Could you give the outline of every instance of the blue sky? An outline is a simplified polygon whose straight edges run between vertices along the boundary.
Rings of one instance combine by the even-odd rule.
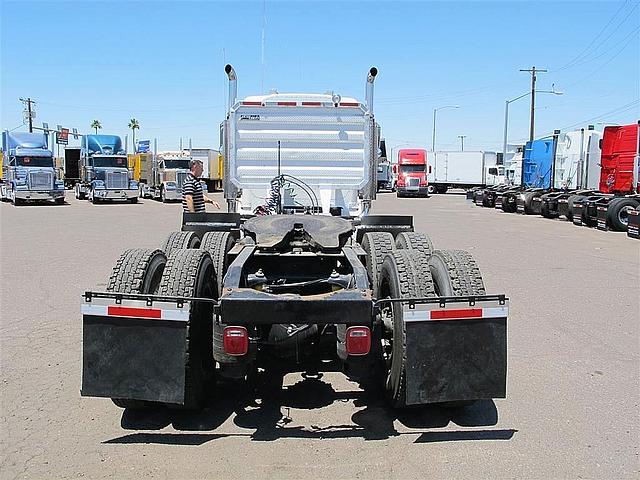
[[[273,1],[240,2],[126,1],[114,2],[1,0],[1,129],[12,129],[22,124],[22,105],[17,98],[29,96],[37,101],[37,125],[44,121],[87,132],[92,119],[100,119],[104,133],[126,134],[130,117],[140,120],[139,138],[158,139],[160,149],[177,148],[180,139],[192,138],[194,147],[218,147],[218,125],[224,119],[227,83],[223,68],[226,59],[238,72],[238,96],[260,94],[263,82],[265,90],[319,92],[331,91],[364,99],[365,75],[372,64],[379,68],[375,94],[375,112],[390,146],[410,143],[430,147],[433,108],[454,104],[460,107],[437,112],[437,149],[459,149],[458,135],[465,135],[465,149],[501,150],[505,101],[528,91],[531,77],[518,69],[534,66],[550,70],[538,76],[538,89],[564,91],[564,96],[537,95],[536,137],[557,129],[575,129],[595,122],[634,123],[640,116],[640,10],[638,0],[589,2],[335,2]],[[529,125],[529,96],[510,105],[509,143],[527,140]],[[262,74],[262,35],[264,25],[264,81]]]

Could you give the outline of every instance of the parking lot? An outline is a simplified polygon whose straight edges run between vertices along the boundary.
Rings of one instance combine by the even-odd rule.
[[[243,478],[247,477],[306,478],[321,475],[327,478],[637,478],[639,465],[640,243],[621,233],[591,230],[562,221],[508,214],[474,206],[459,194],[437,195],[427,199],[398,199],[392,194],[380,194],[373,212],[414,215],[416,230],[428,233],[437,248],[471,250],[481,267],[488,293],[505,293],[510,297],[508,393],[505,400],[481,402],[464,411],[428,407],[401,412],[388,409],[381,398],[371,398],[338,373],[304,379],[299,375],[287,375],[283,387],[267,378],[260,379],[254,396],[231,384],[218,385],[206,410],[196,413],[159,410],[143,414],[120,410],[107,399],[80,398],[81,340],[80,294],[87,289],[102,289],[119,254],[129,247],[159,247],[167,233],[180,228],[181,205],[144,200],[139,203],[94,205],[78,201],[67,191],[67,206],[1,206],[1,320],[2,478]]]

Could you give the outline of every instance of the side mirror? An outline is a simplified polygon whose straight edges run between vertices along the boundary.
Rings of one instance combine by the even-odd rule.
[[[488,173],[491,175],[498,175],[498,169],[493,167],[491,168],[489,168]]]
[[[432,167],[430,164],[428,167],[428,173],[432,173]]]

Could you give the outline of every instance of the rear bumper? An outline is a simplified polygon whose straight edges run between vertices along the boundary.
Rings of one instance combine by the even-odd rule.
[[[138,197],[139,192],[138,189],[125,189],[121,190],[103,189],[95,189],[93,193],[95,198],[102,199],[119,199],[121,200],[130,199]]]
[[[244,326],[279,324],[298,324],[302,323],[324,325],[332,324],[363,325],[371,326],[373,319],[373,312],[371,294],[370,290],[343,290],[328,294],[305,297],[297,295],[277,295],[269,294],[250,289],[233,289],[221,297],[219,310],[222,322],[226,324]]]
[[[22,200],[49,200],[61,198],[65,198],[65,194],[64,190],[39,191],[19,190],[15,190],[15,198]]]
[[[398,195],[409,196],[428,196],[428,187],[415,187],[397,186],[396,190]]]

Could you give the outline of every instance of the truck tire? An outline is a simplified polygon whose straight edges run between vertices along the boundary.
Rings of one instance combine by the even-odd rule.
[[[128,249],[120,256],[112,270],[106,289],[110,292],[126,293],[153,294],[157,293],[158,288],[167,259],[162,250],[142,249]],[[112,398],[113,403],[120,408],[137,409],[142,409],[157,405],[153,402],[129,399]]]
[[[64,197],[62,198],[56,198],[54,201],[55,204],[58,205],[64,205],[65,201]]]
[[[613,198],[607,206],[607,219],[611,228],[616,231],[627,231],[628,227],[628,213],[637,207],[640,203],[636,200],[628,198]]]
[[[176,231],[169,234],[169,235],[162,245],[161,250],[163,250],[168,257],[174,249],[195,249],[199,248],[200,240],[194,231]]]
[[[159,249],[154,250],[150,249],[127,249],[120,257],[113,268],[107,285],[106,290],[110,292],[147,294],[153,294],[157,293],[162,276],[167,260],[165,254]]]
[[[541,215],[545,218],[546,218],[550,219],[555,218],[556,215],[552,215],[549,209],[549,204],[543,201],[541,204]]]
[[[534,214],[534,211],[532,205],[533,199],[536,195],[536,192],[527,192],[525,193],[524,194],[524,212],[526,215],[530,215]]]
[[[202,239],[201,248],[208,251],[210,254],[216,270],[216,281],[218,298],[222,293],[224,276],[228,266],[228,260],[227,255],[229,251],[235,243],[235,238],[228,232],[206,232]],[[214,322],[213,329],[213,353],[214,359],[222,365],[234,365],[246,363],[246,358],[228,355],[224,352],[223,341],[223,335],[224,329],[227,325],[220,322]]]
[[[435,286],[436,293],[441,296],[485,295],[485,289],[481,273],[475,260],[469,252],[461,250],[436,250],[429,259],[430,272]]]
[[[371,288],[375,291],[381,266],[385,257],[385,255],[395,250],[395,242],[392,234],[388,232],[372,232],[363,234],[362,247],[367,252],[366,263],[366,267],[371,284]]]
[[[200,248],[209,252],[215,267],[217,287],[218,296],[222,295],[223,281],[228,265],[228,260],[227,255],[237,240],[228,232],[208,232],[203,235]]]
[[[130,199],[129,198],[129,202],[132,204],[137,204],[138,202],[138,197],[134,197]]]
[[[185,386],[184,409],[197,409],[202,407],[206,398],[207,387],[213,377],[214,365],[212,347],[212,329],[213,307],[212,303],[194,302],[191,306],[187,327],[185,375]],[[208,252],[197,249],[174,249],[169,256],[163,274],[159,289],[159,295],[168,296],[197,297],[215,299],[217,295],[215,281],[214,265]]]
[[[436,191],[436,187],[434,185],[430,184],[427,187],[427,193],[430,194],[434,194]]]
[[[426,234],[419,232],[400,232],[396,238],[395,245],[397,249],[402,249],[419,251],[428,256],[431,255],[434,249],[431,239]]]
[[[502,206],[502,210],[507,213],[515,213],[517,210],[517,205],[515,199],[515,194],[504,194],[503,197]],[[508,201],[510,200],[514,200],[512,202]]]
[[[374,332],[373,352],[378,358],[378,372],[382,374],[382,382],[386,397],[390,405],[395,408],[406,408],[406,327],[403,315],[402,305],[398,303],[390,303],[383,306],[382,314],[391,320],[391,325],[383,321],[381,326]],[[396,250],[386,255],[380,269],[380,277],[375,294],[375,298],[380,299],[389,297],[396,298],[436,297],[436,295],[427,257],[422,252],[407,250]]]

